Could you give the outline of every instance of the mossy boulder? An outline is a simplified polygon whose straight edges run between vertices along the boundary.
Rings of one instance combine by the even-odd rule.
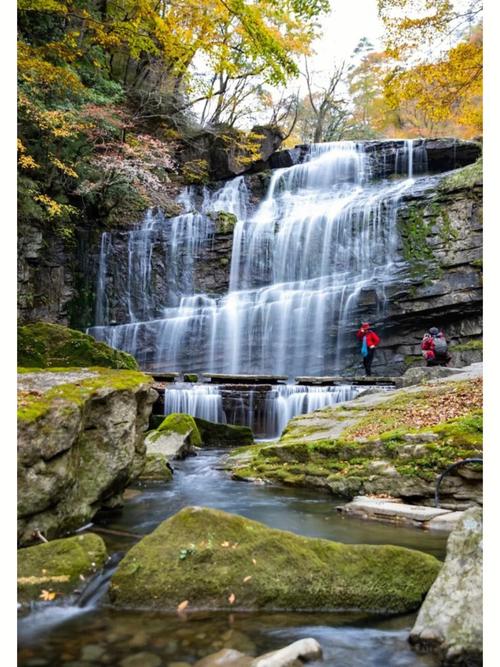
[[[482,597],[483,565],[483,551],[482,508],[472,508],[465,512],[448,539],[446,560],[436,580],[433,584],[420,610],[409,640],[414,646],[427,652],[431,649],[439,654],[444,664],[479,666],[482,662],[483,601]]]
[[[127,370],[70,368],[23,372],[18,377],[18,538],[21,544],[30,544],[37,530],[50,540],[82,526],[92,518],[99,508],[118,494],[139,475],[144,466],[145,454],[144,437],[153,403],[158,395],[152,388],[152,378],[140,372]]]
[[[82,585],[82,579],[94,574],[104,563],[107,557],[105,544],[101,537],[92,533],[88,533],[62,539],[58,539],[45,543],[18,550],[17,584],[18,590],[18,601],[23,602],[39,599],[43,590],[54,593],[58,596],[71,593],[75,588]]]
[[[136,370],[139,366],[133,356],[124,352],[112,348],[105,343],[96,341],[93,337],[84,333],[59,325],[42,322],[25,325],[18,328],[18,366],[30,368],[77,367],[97,366],[111,368]]]
[[[347,545],[320,539],[302,537],[289,532],[273,529],[243,517],[208,508],[187,507],[163,523],[130,550],[113,575],[109,594],[112,602],[120,607],[176,609],[180,602],[189,600],[189,609],[344,610],[360,610],[389,613],[401,613],[417,609],[442,566],[436,558],[420,552],[393,546]]]
[[[194,420],[198,428],[203,446],[210,447],[225,447],[250,445],[254,444],[254,439],[252,431],[249,427],[245,426],[215,423],[195,416]]]
[[[189,455],[195,454],[195,447],[201,445],[201,437],[193,416],[180,413],[174,413],[167,416],[161,423],[157,429],[148,433],[146,437],[145,442],[148,454],[160,454],[167,460],[182,459]]]
[[[139,479],[149,481],[170,481],[173,477],[172,471],[168,463],[168,459],[162,454],[156,453],[148,453],[146,457],[145,467],[143,469],[140,475]]]

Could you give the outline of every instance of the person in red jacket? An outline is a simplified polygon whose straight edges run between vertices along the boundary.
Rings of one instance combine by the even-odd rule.
[[[367,322],[363,322],[356,334],[357,338],[361,343],[361,352],[363,359],[364,368],[367,376],[371,376],[371,367],[375,350],[380,342],[379,336],[370,328],[370,324]]]

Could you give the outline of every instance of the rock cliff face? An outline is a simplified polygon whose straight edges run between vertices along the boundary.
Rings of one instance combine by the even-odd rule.
[[[157,395],[151,387],[151,379],[137,371],[70,369],[66,371],[23,372],[19,377],[18,446],[18,541],[23,545],[34,541],[37,530],[50,539],[80,527],[92,518],[101,506],[112,501],[141,471],[145,463],[144,433],[147,428],[152,405]]]
[[[403,195],[398,215],[399,257],[395,279],[384,288],[384,308],[376,286],[364,288],[349,321],[344,322],[342,334],[346,342],[344,375],[356,374],[362,365],[354,333],[361,320],[371,320],[382,339],[372,367],[376,374],[401,374],[410,366],[423,364],[419,342],[429,326],[444,326],[451,347],[452,365],[461,366],[480,360],[482,353],[482,171],[480,162],[471,164],[481,152],[477,143],[451,140],[414,141],[414,172],[431,174]],[[95,324],[95,300],[102,233],[95,229],[81,229],[72,245],[24,223],[20,229],[19,268],[19,315],[21,322],[39,319],[83,328]],[[218,296],[228,292],[233,232],[231,221],[223,217],[215,221],[207,241],[198,247],[190,276],[192,293]],[[186,249],[181,244],[176,249],[178,269],[173,269],[162,230],[152,237],[150,282],[152,297],[148,299],[150,311],[144,319],[160,318],[166,305],[176,306],[179,298],[172,286],[174,271],[184,270]],[[108,295],[108,323],[128,322],[130,303],[140,302],[144,294],[131,294],[127,291],[130,226],[113,232],[113,263],[107,267],[109,284],[115,285]],[[308,147],[300,146],[294,149],[272,154],[248,168],[244,175],[250,208],[255,207],[265,195],[272,168],[294,165],[304,159]],[[396,172],[401,174],[407,166],[401,162],[403,141],[363,142],[370,161],[372,174],[385,177]],[[192,189],[194,203],[201,200],[201,185]],[[266,156],[274,145],[271,136],[265,151]],[[207,191],[214,192],[219,184],[211,183]],[[332,331],[332,349],[338,332]],[[263,285],[267,278],[262,270]]]

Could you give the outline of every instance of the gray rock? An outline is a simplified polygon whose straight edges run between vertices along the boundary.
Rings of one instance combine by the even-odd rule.
[[[107,500],[116,497],[141,472],[145,458],[144,435],[152,405],[157,395],[151,387],[151,379],[135,371],[107,370],[94,372],[91,376],[69,381],[67,372],[63,372],[64,384],[59,383],[57,371],[35,373],[40,377],[37,383],[43,398],[51,391],[48,399],[29,398],[24,414],[20,409],[18,423],[18,540],[23,545],[31,543],[37,530],[49,539],[80,527],[90,520]],[[45,382],[42,376],[50,376],[52,384]]]
[[[446,559],[441,571],[428,593],[410,635],[410,641],[418,650],[433,650],[439,653],[445,664],[478,666],[482,664],[482,526],[482,509],[473,507],[465,512],[448,539]]]

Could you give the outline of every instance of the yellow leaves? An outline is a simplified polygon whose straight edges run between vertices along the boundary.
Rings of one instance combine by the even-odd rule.
[[[185,600],[178,604],[177,608],[177,612],[180,613],[185,611],[189,605],[189,601],[187,600]]]
[[[73,168],[66,164],[65,164],[55,156],[50,156],[50,161],[53,165],[66,175],[74,178],[78,178],[78,174]]]
[[[45,194],[39,194],[34,196],[34,200],[43,205],[50,219],[59,218],[77,213],[77,209],[70,205],[60,203]]]
[[[39,597],[41,599],[45,601],[51,601],[55,599],[56,597],[56,593],[52,591],[48,591],[42,589],[42,591]]]

